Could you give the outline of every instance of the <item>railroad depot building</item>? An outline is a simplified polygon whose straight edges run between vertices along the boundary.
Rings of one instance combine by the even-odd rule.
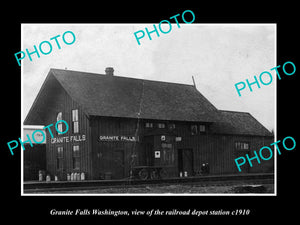
[[[47,128],[46,155],[46,171],[52,176],[56,176],[61,180],[67,180],[67,174],[74,173],[85,173],[85,179],[125,179],[131,176],[137,176],[141,178],[192,176],[205,174],[229,174],[240,173],[237,168],[234,159],[247,153],[253,157],[253,150],[258,150],[263,146],[273,143],[273,135],[249,113],[219,110],[214,106],[192,85],[155,81],[117,76],[113,74],[113,68],[107,67],[104,74],[98,74],[56,69],[51,68],[24,122],[25,125],[45,125],[54,124],[59,120],[65,120],[69,126],[69,131],[62,135],[55,131],[52,138]],[[242,173],[273,172],[274,166],[273,160],[264,161],[259,164],[254,159],[252,168],[248,163],[241,166]],[[64,122],[57,128],[66,130]]]

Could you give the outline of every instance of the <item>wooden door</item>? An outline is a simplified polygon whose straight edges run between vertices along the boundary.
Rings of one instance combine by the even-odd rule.
[[[193,150],[191,149],[179,149],[178,152],[178,168],[179,174],[181,171],[184,176],[184,172],[187,172],[188,176],[193,176],[194,172],[193,165]]]
[[[147,143],[145,146],[145,163],[142,165],[149,166],[154,166],[154,155],[153,144]]]
[[[122,149],[117,149],[119,150],[115,150],[113,156],[113,171],[112,178],[115,179],[123,179],[124,177],[124,167],[125,169],[124,160],[124,150]]]

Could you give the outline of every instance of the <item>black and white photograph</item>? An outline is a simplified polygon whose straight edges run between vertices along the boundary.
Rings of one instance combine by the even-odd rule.
[[[273,155],[273,148],[276,112],[275,107],[276,82],[268,74],[259,76],[264,71],[269,71],[276,66],[276,24],[179,24],[165,22],[166,27],[145,24],[22,24],[22,49],[26,49],[27,54],[22,61],[22,110],[24,139],[38,134],[42,140],[24,144],[22,181],[24,194],[151,194],[197,195],[218,194],[276,194],[274,171],[276,167]],[[253,149],[257,151],[264,146],[270,146],[271,153],[266,150],[261,153],[263,159],[256,158]],[[133,34],[138,31],[150,36],[139,39]],[[160,32],[172,30],[167,34]]]
[[[36,5],[26,2],[25,7],[21,3],[4,7],[2,37],[2,98],[0,147],[1,159],[1,191],[4,206],[1,212],[2,219],[11,223],[122,224],[187,224],[191,225],[214,224],[273,224],[279,221],[296,221],[298,209],[295,203],[298,191],[297,178],[298,167],[297,136],[298,113],[297,106],[297,41],[296,6],[288,2],[275,3],[268,5],[246,2],[235,4],[219,2],[190,4],[145,2],[133,3],[76,2],[42,3]]]

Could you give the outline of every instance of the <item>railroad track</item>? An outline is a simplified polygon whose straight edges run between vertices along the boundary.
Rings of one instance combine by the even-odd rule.
[[[24,194],[29,193],[50,192],[54,191],[57,192],[61,192],[75,190],[90,190],[103,188],[142,187],[149,187],[153,186],[178,184],[185,185],[210,186],[218,186],[239,185],[243,185],[274,184],[274,174],[267,173],[269,174],[226,175],[218,175],[195,177],[178,178],[174,178],[151,180],[98,180],[76,181],[64,181],[42,182],[24,182]]]

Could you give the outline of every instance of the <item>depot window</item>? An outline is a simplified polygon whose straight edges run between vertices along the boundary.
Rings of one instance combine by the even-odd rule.
[[[238,150],[249,150],[249,143],[247,142],[235,142],[235,149]]]
[[[204,125],[199,125],[199,132],[201,133],[205,133],[206,131],[206,126]]]
[[[74,109],[76,110],[72,110],[72,121],[73,133],[78,133],[79,131],[78,115],[78,109]]]
[[[198,133],[198,126],[194,124],[195,125],[191,125],[190,130],[191,128],[191,134],[194,135]]]
[[[170,130],[176,129],[175,128],[175,124],[174,123],[170,123],[168,126]]]
[[[145,124],[146,129],[147,128],[153,128],[153,123],[147,122]]]
[[[206,125],[200,124],[201,125],[193,124],[190,126],[191,133],[192,135],[201,134],[205,134],[206,132]]]
[[[59,146],[61,147],[57,147],[57,169],[62,169],[63,167],[63,147]]]
[[[62,124],[64,123],[61,122],[57,124],[57,130],[58,128],[57,134],[59,135],[62,134],[58,132],[58,131],[63,132],[62,130],[63,130],[62,126],[64,126]],[[62,112],[59,112],[57,115],[57,121],[63,120],[62,119]]]
[[[79,145],[74,145],[73,148],[73,169],[79,169],[80,167],[80,158]]]
[[[165,128],[165,123],[158,123],[158,128]]]

